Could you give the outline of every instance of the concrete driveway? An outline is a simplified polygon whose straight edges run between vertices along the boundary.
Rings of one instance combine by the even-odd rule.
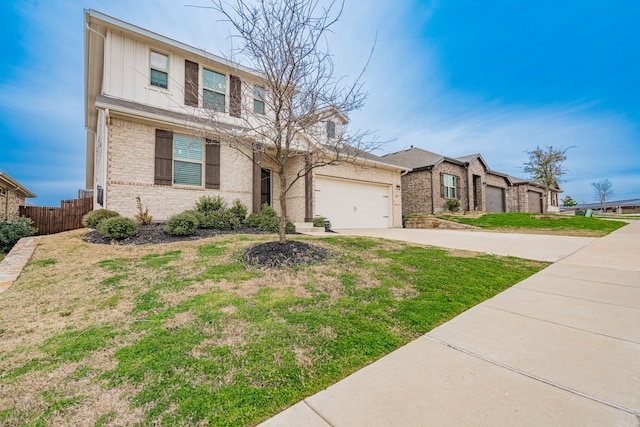
[[[576,252],[596,240],[595,238],[532,234],[497,233],[467,230],[419,229],[342,229],[335,232],[344,235],[376,237],[455,249],[459,249],[508,256],[512,256],[539,261],[556,262]]]

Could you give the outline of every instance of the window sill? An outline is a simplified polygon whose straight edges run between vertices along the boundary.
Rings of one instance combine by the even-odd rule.
[[[190,190],[196,190],[203,191],[207,189],[203,186],[193,186],[182,184],[174,184],[176,183],[172,184],[171,188],[177,189]]]
[[[167,87],[167,89],[156,86],[150,85],[149,85],[145,88],[148,90],[164,94],[170,94],[170,91]]]

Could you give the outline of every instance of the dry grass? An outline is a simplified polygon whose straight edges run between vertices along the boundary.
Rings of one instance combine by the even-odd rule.
[[[345,360],[340,359],[343,344],[332,347],[337,341],[354,339],[348,336],[354,326],[343,318],[356,315],[377,293],[388,293],[389,303],[402,303],[422,294],[409,278],[425,272],[420,266],[394,261],[384,253],[400,253],[415,246],[380,239],[344,238],[313,240],[313,244],[331,250],[332,256],[328,263],[284,270],[244,268],[235,260],[244,248],[270,238],[266,236],[223,236],[195,241],[143,246],[94,245],[82,241],[83,230],[45,236],[17,282],[0,296],[0,425],[154,425],[161,422],[185,425],[205,425],[202,417],[236,417],[235,425],[253,424],[283,406],[264,407],[264,397],[257,396],[256,412],[244,421],[241,407],[235,415],[227,414],[233,407],[179,419],[181,407],[173,394],[178,387],[231,388],[244,386],[276,393],[281,387],[288,400],[299,398],[366,364],[389,351],[386,346],[367,355],[347,355]],[[170,359],[161,375],[181,380],[155,393],[149,391],[159,379],[157,372],[144,370],[140,378],[135,377],[136,365],[157,356],[142,350],[129,359],[123,350],[142,349],[146,339],[159,339],[172,333],[198,336],[194,343],[178,349],[173,357],[188,357],[219,373],[194,370]],[[361,336],[381,335],[391,340],[388,346],[404,343],[422,330],[403,327],[388,316],[398,308],[382,308],[380,322],[373,318],[357,319],[368,328]],[[478,255],[470,251],[441,251],[454,258],[473,260]],[[374,347],[379,338],[358,345],[362,348]],[[333,374],[329,379],[316,375],[323,369]],[[399,269],[399,279],[390,274],[392,264]],[[316,366],[333,362],[329,369]],[[544,264],[532,263],[530,267],[537,269]],[[139,397],[151,393],[150,401]],[[168,349],[160,344],[156,351]],[[254,323],[252,316],[263,320]]]

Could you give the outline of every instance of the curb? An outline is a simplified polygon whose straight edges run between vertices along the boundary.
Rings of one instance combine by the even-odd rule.
[[[39,237],[29,237],[21,238],[2,261],[0,264],[0,293],[6,291],[20,275],[24,267],[33,254],[40,241]]]

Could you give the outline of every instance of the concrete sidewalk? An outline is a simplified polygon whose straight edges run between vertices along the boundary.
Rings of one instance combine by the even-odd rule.
[[[308,398],[262,424],[266,426],[629,426],[640,426],[640,220],[594,242],[491,299],[484,302],[334,385]]]

